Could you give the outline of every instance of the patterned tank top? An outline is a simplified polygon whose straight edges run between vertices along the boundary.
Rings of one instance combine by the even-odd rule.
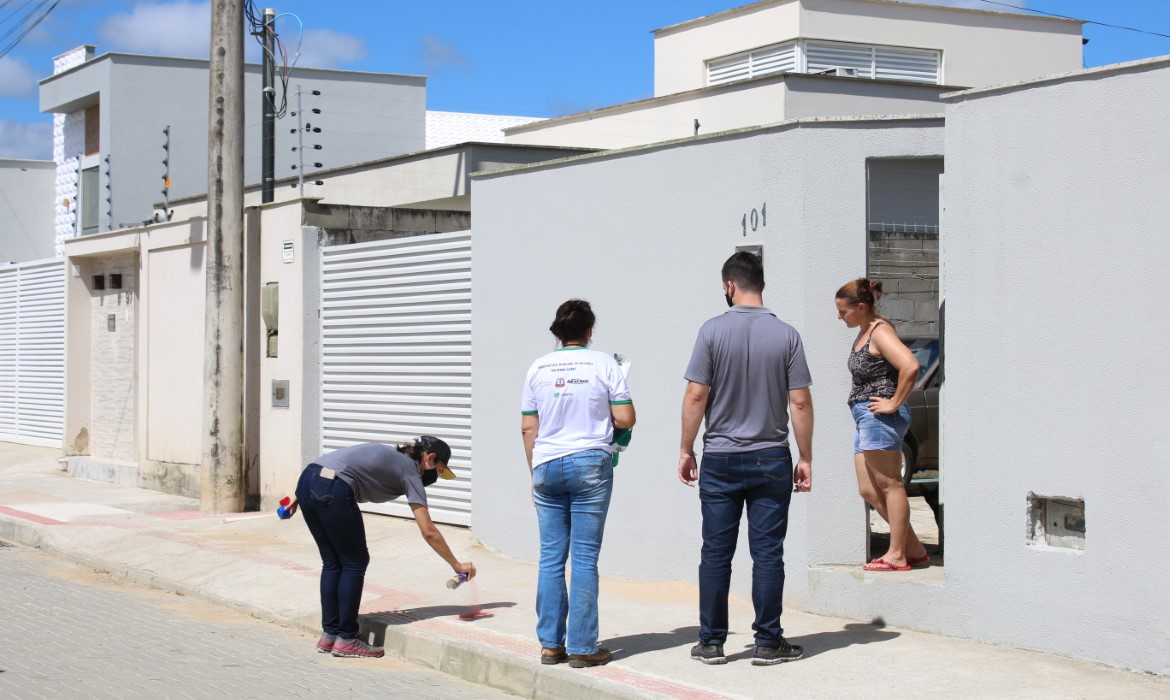
[[[870,354],[869,348],[873,333],[879,325],[890,325],[880,322],[873,326],[865,343],[860,349],[850,353],[847,366],[852,375],[853,386],[848,399],[849,405],[868,400],[872,396],[883,398],[892,398],[896,391],[899,371],[883,357]]]

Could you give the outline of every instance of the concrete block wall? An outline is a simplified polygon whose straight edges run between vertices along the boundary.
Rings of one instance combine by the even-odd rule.
[[[891,320],[902,335],[926,335],[939,333],[939,238],[937,233],[870,231],[868,246],[868,277],[882,281],[884,293],[878,311]]]
[[[135,355],[137,284],[137,255],[130,254],[94,261],[91,274],[107,276],[114,272],[122,275],[122,289],[93,290],[91,283],[91,336],[92,360],[90,456],[97,459],[133,462],[137,460],[135,435],[136,367]]]

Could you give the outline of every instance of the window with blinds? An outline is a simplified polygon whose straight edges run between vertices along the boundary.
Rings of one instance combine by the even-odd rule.
[[[895,80],[938,85],[940,81],[941,52],[936,50],[811,40],[796,40],[708,61],[708,85],[713,86],[780,72],[829,73],[867,79]]]
[[[796,42],[787,42],[747,52],[714,60],[708,62],[708,85],[718,85],[780,72],[792,72],[797,69]]]

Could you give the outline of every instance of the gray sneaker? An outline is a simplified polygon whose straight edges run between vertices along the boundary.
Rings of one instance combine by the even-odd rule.
[[[381,647],[373,646],[360,639],[348,639],[338,638],[335,642],[331,651],[333,656],[338,657],[347,657],[380,658],[384,656],[384,649]]]
[[[777,664],[797,660],[803,657],[804,651],[802,647],[790,644],[785,638],[780,637],[778,646],[772,647],[757,646],[752,660],[752,665],[760,666]]]
[[[723,646],[719,644],[705,645],[701,643],[694,646],[691,650],[691,658],[698,660],[707,665],[719,665],[726,664],[727,660],[724,654]]]
[[[318,653],[331,653],[337,640],[337,636],[324,632],[317,642],[316,646]]]

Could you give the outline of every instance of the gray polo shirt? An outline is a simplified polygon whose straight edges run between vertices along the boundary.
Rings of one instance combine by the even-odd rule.
[[[705,452],[720,453],[746,452],[788,445],[788,390],[808,387],[812,383],[799,333],[764,307],[736,305],[723,314],[707,321],[700,329],[685,376],[686,380],[709,386],[710,390],[706,412]]]
[[[380,503],[393,500],[405,494],[409,503],[427,505],[426,495],[417,463],[407,455],[400,452],[393,446],[376,443],[366,443],[340,449],[317,458],[314,463],[334,470],[338,477],[350,486],[358,502]]]

